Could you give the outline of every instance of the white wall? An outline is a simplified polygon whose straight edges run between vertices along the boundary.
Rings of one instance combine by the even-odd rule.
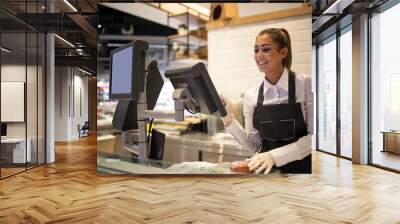
[[[81,75],[84,75],[79,70],[68,67],[56,67],[56,80],[55,87],[56,85],[55,98],[55,124],[56,126],[55,141],[70,141],[79,137],[78,128],[78,124],[83,125],[88,119],[88,78]],[[80,113],[79,106],[81,106],[82,114]]]
[[[4,81],[20,81],[25,82],[26,69],[25,65],[20,65],[17,64],[13,65],[2,65],[1,68],[1,80]],[[32,69],[32,68],[28,66],[28,69]]]
[[[4,81],[18,81],[25,82],[26,67],[23,65],[13,64],[15,65],[2,65],[1,68],[1,80]],[[24,122],[9,122],[11,123],[7,123],[7,136],[10,137],[25,137],[25,126],[26,126]],[[1,110],[5,110],[8,108],[1,108]]]
[[[67,121],[68,121],[67,117],[69,116],[68,111],[68,102],[69,98],[68,93],[69,78],[68,73],[68,67],[56,67],[55,72],[55,141],[67,141],[68,126]]]
[[[22,122],[7,122],[7,137],[14,138],[12,137],[24,138],[25,134],[29,140],[30,138],[32,161],[36,162],[37,154],[39,152],[39,163],[43,163],[44,161],[44,126],[45,125],[43,109],[44,109],[44,94],[45,90],[43,88],[44,85],[43,80],[42,68],[23,64],[3,64],[1,67],[1,82],[24,82],[26,86],[26,108],[23,105],[20,112],[25,113],[26,110],[26,121]],[[2,111],[13,112],[6,110],[11,110],[14,108],[9,108],[1,107]],[[7,96],[2,95],[2,98]]]
[[[6,82],[8,81],[26,82],[25,77],[26,79],[26,72],[28,72],[29,86],[36,86],[36,81],[32,79],[31,74],[36,74],[36,67],[30,66],[25,67],[25,65],[11,64],[6,65],[1,65],[1,80]],[[32,131],[32,130],[36,130],[36,122],[37,118],[36,111],[36,88],[27,88],[27,103],[30,108],[27,108],[27,121],[29,122],[28,127],[28,138]],[[7,137],[25,137],[25,130],[26,122],[7,122]],[[6,110],[9,108],[1,108],[1,110]],[[34,110],[31,109],[34,107]]]
[[[311,75],[311,57],[312,53],[311,46],[311,15],[302,16],[243,25],[226,27],[218,29],[213,29],[208,31],[208,69],[211,77],[219,93],[221,93],[231,98],[237,98],[249,88],[255,85],[259,85],[263,79],[264,75],[258,69],[253,58],[253,53],[255,38],[261,30],[272,27],[285,28],[290,32],[293,53],[292,70],[298,73],[303,73]]]
[[[80,75],[76,75],[75,74],[74,79],[75,93],[74,91],[75,96],[73,96],[75,100],[74,104],[76,105],[74,107],[75,113],[73,113],[74,117],[72,125],[73,129],[72,130],[73,139],[74,138],[78,137],[79,133],[77,128],[78,124],[81,126],[83,125],[85,121],[88,121],[88,80],[87,76],[84,77]]]
[[[5,108],[1,110],[1,122],[24,122],[25,120],[24,116],[25,90],[25,82],[9,82],[1,81],[1,108]]]

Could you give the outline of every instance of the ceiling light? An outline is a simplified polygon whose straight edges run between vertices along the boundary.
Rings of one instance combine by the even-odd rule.
[[[78,12],[78,10],[69,2],[67,1],[69,0],[64,0],[64,1],[73,11]]]
[[[78,67],[78,71],[79,70],[84,73],[90,76],[93,75],[87,71],[84,70]]]
[[[75,45],[74,45],[65,39],[60,36],[56,34],[54,34],[55,36],[56,37],[65,43],[73,48],[75,48]]]
[[[356,0],[337,0],[331,4],[327,9],[326,8],[322,14],[342,14],[344,9],[355,1]]]
[[[2,52],[3,51],[7,53],[10,53],[12,51],[6,48],[2,47],[0,48]]]

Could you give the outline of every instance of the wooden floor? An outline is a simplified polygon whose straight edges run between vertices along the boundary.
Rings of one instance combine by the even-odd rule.
[[[68,144],[58,144],[56,152],[57,163],[40,167],[0,181],[0,223],[158,223],[309,223],[400,223],[400,175],[368,166],[352,165],[350,161],[345,160],[321,153],[315,153],[313,157],[314,173],[310,175],[239,177],[162,177],[96,176],[96,139],[92,137]]]
[[[9,176],[14,175],[21,172],[26,171],[28,169],[32,169],[36,167],[37,165],[38,164],[28,163],[26,168],[24,164],[18,164],[18,167],[2,167],[1,170],[1,178],[5,178]]]
[[[1,178],[2,178],[18,173],[26,170],[25,167],[9,168],[8,167],[6,168],[2,167],[4,168],[1,168]]]

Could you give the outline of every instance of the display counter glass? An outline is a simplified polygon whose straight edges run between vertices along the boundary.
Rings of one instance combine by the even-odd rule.
[[[166,134],[166,138],[164,148],[164,155],[162,160],[144,159],[140,159],[135,154],[123,149],[120,136],[99,136],[100,140],[100,150],[98,150],[98,158],[97,162],[99,174],[194,174],[239,174],[230,170],[230,163],[234,161],[243,160],[253,155],[253,153],[242,147],[231,137],[225,133],[220,133],[213,135],[197,132],[193,132],[188,134],[182,135]]]

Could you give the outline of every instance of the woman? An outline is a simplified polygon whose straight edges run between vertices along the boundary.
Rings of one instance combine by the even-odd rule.
[[[297,74],[290,70],[292,58],[291,46],[289,33],[284,29],[270,28],[262,31],[257,35],[254,48],[254,58],[259,70],[265,74],[265,78],[262,83],[246,91],[244,98],[245,129],[235,120],[230,100],[221,95],[221,98],[229,115],[222,118],[225,127],[240,143],[257,154],[247,160],[250,171],[269,173],[274,165],[283,173],[311,173],[311,137],[313,130],[313,96],[311,88],[311,77]]]

